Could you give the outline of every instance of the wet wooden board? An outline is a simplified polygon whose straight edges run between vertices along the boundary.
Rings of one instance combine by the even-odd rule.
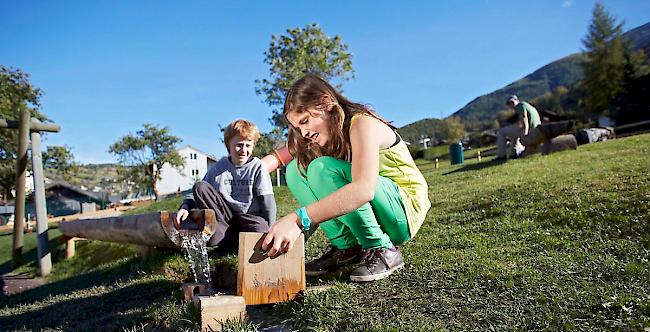
[[[247,305],[268,304],[293,300],[306,287],[305,276],[305,266],[304,236],[301,234],[292,250],[287,253],[274,257],[265,256],[261,249],[261,244],[264,238],[265,233],[252,233],[244,232],[240,234],[239,245],[237,289],[237,295],[243,296]]]

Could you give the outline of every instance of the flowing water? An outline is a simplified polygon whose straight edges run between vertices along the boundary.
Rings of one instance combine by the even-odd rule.
[[[210,237],[201,231],[181,231],[179,233],[181,246],[185,252],[185,256],[188,261],[196,282],[206,286],[206,291],[211,290],[212,286],[212,282],[210,274],[210,269],[206,244]]]

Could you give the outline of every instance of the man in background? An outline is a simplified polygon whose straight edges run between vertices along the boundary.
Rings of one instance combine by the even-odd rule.
[[[521,156],[526,147],[520,141],[523,137],[525,144],[525,139],[531,132],[535,128],[541,124],[540,116],[536,108],[526,102],[520,101],[516,95],[512,95],[507,99],[506,104],[508,108],[515,111],[517,119],[514,123],[499,129],[497,137],[497,156],[496,160],[506,160],[506,155],[513,147],[517,156]]]

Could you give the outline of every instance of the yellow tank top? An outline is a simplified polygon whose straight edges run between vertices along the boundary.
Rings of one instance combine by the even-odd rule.
[[[407,218],[411,238],[413,238],[420,228],[431,205],[428,195],[428,186],[424,177],[416,165],[404,141],[400,139],[399,143],[389,148],[385,149],[379,151],[379,175],[391,179],[398,186]],[[351,120],[354,121],[356,117],[363,114],[355,114]]]

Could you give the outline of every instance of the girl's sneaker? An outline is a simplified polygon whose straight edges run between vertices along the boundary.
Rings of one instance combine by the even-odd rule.
[[[351,273],[350,278],[352,281],[363,282],[379,280],[388,276],[400,268],[404,266],[403,258],[400,252],[395,246],[389,249],[385,248],[372,249],[366,250],[359,266]]]
[[[308,276],[319,276],[331,271],[335,270],[347,264],[358,263],[362,253],[361,247],[357,245],[351,248],[343,250],[338,249],[332,246],[320,257],[307,263],[305,267],[305,274]]]

